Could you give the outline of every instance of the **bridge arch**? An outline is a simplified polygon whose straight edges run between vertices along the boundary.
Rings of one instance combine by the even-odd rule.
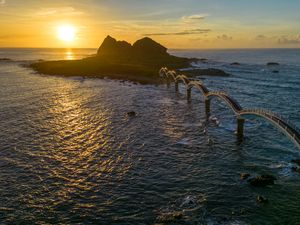
[[[241,110],[239,113],[239,115],[243,117],[243,116],[252,115],[265,119],[281,131],[296,144],[297,147],[300,148],[300,134],[298,130],[293,126],[287,122],[279,116],[274,114],[274,113],[261,109],[244,109],[246,110]]]
[[[176,71],[168,71],[166,74],[167,78],[172,78],[175,83],[177,75]]]
[[[206,96],[209,92],[209,91],[204,84],[200,81],[190,81],[187,88],[191,91],[193,87],[197,89],[202,93],[205,98],[206,98]]]
[[[208,92],[206,96],[209,100],[213,98],[214,97],[216,97],[220,99],[226,103],[233,111],[237,116],[242,109],[243,109],[241,105],[233,98],[229,96],[226,92],[217,92],[211,91],[213,92]]]
[[[181,80],[185,84],[187,91],[188,101],[191,97],[191,89],[194,87],[198,89],[202,93],[205,98],[205,105],[206,115],[209,116],[210,112],[210,102],[212,98],[217,97],[223,101],[232,109],[235,114],[237,118],[237,134],[238,140],[242,140],[243,138],[244,123],[245,119],[244,116],[250,115],[254,115],[265,119],[270,122],[278,128],[292,140],[300,150],[300,131],[285,120],[281,117],[269,111],[261,109],[243,109],[241,105],[233,98],[225,92],[215,91],[209,91],[204,84],[200,81],[189,80],[185,75],[177,75],[176,71],[172,71],[165,67],[160,69],[159,74],[162,78],[167,78],[168,82],[171,77],[175,83],[175,90],[178,91],[178,84]]]
[[[167,78],[168,68],[167,67],[163,67],[159,70],[159,74],[161,78]]]
[[[181,80],[185,85],[187,87],[190,81],[185,75],[178,75],[175,80],[175,83],[179,83]]]
[[[166,67],[162,67],[159,71],[159,76],[162,78],[169,79],[171,78],[174,82],[176,79],[177,75],[176,71],[172,70],[170,70]]]
[[[188,85],[190,81],[189,80],[185,75],[178,75],[175,79],[175,91],[178,91],[179,89],[178,87],[180,82],[184,83],[185,87],[187,88]]]

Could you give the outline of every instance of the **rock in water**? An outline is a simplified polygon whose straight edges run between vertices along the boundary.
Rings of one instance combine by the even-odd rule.
[[[267,203],[268,201],[268,199],[262,196],[258,195],[256,199],[256,202],[259,203]]]
[[[227,77],[231,75],[222,70],[213,68],[209,68],[207,69],[201,69],[185,70],[184,72],[185,74],[191,77],[204,75],[211,76],[218,76]]]
[[[280,64],[276,62],[269,62],[268,61],[267,66],[279,66]]]
[[[300,167],[300,159],[292,159],[291,162],[299,165]]]
[[[204,58],[200,58],[199,61],[203,63],[207,63],[208,59]]]
[[[197,203],[197,198],[194,196],[189,196],[191,195],[187,196],[183,199],[181,206],[180,204],[180,207],[182,207],[194,205],[198,204]]]
[[[164,213],[158,217],[158,221],[161,223],[171,223],[177,221],[175,220],[179,220],[183,218],[183,213],[181,212],[167,212],[169,213]]]
[[[241,64],[237,62],[234,62],[229,65],[232,65],[237,66],[241,65]]]
[[[250,174],[248,173],[241,173],[240,175],[240,179],[243,180],[245,180],[249,178],[250,176]]]
[[[270,175],[262,175],[260,176],[259,176],[255,178],[249,179],[248,181],[252,186],[259,187],[264,187],[268,185],[274,185],[274,180],[276,180],[276,178],[274,176]]]
[[[210,146],[214,144],[214,143],[213,139],[209,138],[208,138],[207,142],[209,146],[210,144]]]
[[[300,173],[300,167],[292,167],[291,169],[293,172],[297,172]]]
[[[0,58],[0,61],[11,61],[11,59],[9,58]]]
[[[136,116],[136,112],[132,111],[128,112],[127,111],[127,116],[132,117]]]

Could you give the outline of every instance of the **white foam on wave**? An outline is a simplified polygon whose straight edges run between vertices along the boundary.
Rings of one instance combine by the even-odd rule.
[[[185,138],[183,139],[176,143],[183,145],[192,145],[192,141],[188,138]]]
[[[162,98],[158,100],[156,100],[157,103],[170,105],[179,104],[186,104],[186,100],[177,100],[173,98],[169,98],[165,97],[167,98]]]
[[[182,126],[186,128],[195,127],[202,127],[203,125],[204,124],[200,122],[198,123],[183,123]]]
[[[269,166],[269,168],[273,169],[278,170],[278,172],[279,176],[284,177],[291,177],[293,174],[292,167],[293,167],[292,163],[286,162],[277,162],[279,163],[274,163]]]
[[[157,99],[157,103],[166,104],[173,104],[174,102],[174,100],[170,98],[162,98],[158,100]]]
[[[183,199],[181,204],[180,207],[181,207],[192,206],[190,205],[195,206],[197,204],[197,200],[196,196],[190,195],[187,196]]]
[[[194,146],[201,145],[205,143],[205,140],[201,140],[197,138],[185,138],[181,139],[181,140],[177,142],[177,144],[185,146]]]

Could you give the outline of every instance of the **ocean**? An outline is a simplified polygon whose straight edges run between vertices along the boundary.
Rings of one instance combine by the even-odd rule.
[[[300,150],[280,131],[262,118],[248,117],[245,124],[245,138],[242,143],[237,142],[235,133],[236,121],[234,114],[225,104],[217,99],[212,100],[211,114],[218,123],[207,123],[202,95],[194,89],[192,93],[192,100],[189,104],[186,99],[185,87],[180,84],[179,93],[175,93],[174,86],[141,85],[107,79],[49,76],[38,74],[22,65],[38,60],[78,59],[96,53],[96,49],[0,49],[0,58],[11,58],[0,62],[0,224],[200,224],[300,224],[300,173],[291,171],[296,165],[290,160],[300,158]],[[210,90],[225,91],[245,108],[264,108],[281,115],[300,129],[300,49],[235,49],[231,50],[169,50],[173,55],[204,58],[208,60],[192,65],[196,68],[218,68],[230,73],[230,77],[218,77],[204,76],[198,77]],[[264,187],[254,187],[239,178],[241,173],[249,173],[253,177],[263,174],[270,174],[276,177],[275,185]],[[268,198],[268,203],[262,204],[255,202],[258,195]],[[265,65],[269,62],[279,62],[279,66],[272,67]],[[138,114],[133,118],[126,116],[131,110]],[[236,61],[240,65],[230,65]]]

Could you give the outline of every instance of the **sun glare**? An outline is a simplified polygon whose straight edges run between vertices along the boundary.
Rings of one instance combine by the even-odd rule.
[[[76,36],[76,30],[74,26],[70,25],[62,25],[60,26],[59,26],[57,30],[57,34],[59,39],[66,42],[70,42],[74,41],[74,40]]]

